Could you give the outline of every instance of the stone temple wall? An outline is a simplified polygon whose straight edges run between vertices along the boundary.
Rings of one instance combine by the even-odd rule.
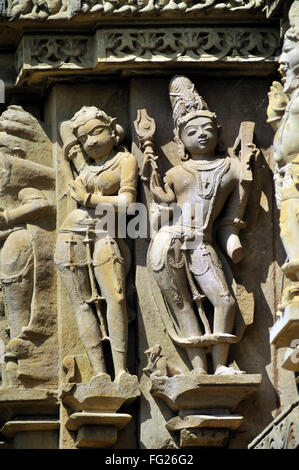
[[[299,444],[298,395],[299,308],[298,303],[298,98],[299,36],[298,1],[262,0],[51,0],[7,0],[0,5],[0,199],[0,449],[198,449],[297,448]]]

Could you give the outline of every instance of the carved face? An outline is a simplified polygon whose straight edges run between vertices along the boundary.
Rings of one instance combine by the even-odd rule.
[[[107,156],[111,151],[115,144],[115,140],[112,134],[111,128],[103,124],[103,122],[98,119],[92,119],[86,123],[78,128],[77,135],[79,141],[82,145],[87,155],[91,158],[95,160],[99,160]]]
[[[191,120],[186,124],[181,133],[181,139],[185,146],[188,152],[193,156],[201,156],[208,155],[213,153],[216,147],[218,139],[218,133],[216,125],[209,117],[198,117]]]
[[[297,87],[297,77],[299,69],[299,43],[294,42],[289,39],[286,39],[283,46],[282,53],[279,59],[280,67],[279,69],[282,76],[282,81],[284,85],[284,91],[287,92]]]

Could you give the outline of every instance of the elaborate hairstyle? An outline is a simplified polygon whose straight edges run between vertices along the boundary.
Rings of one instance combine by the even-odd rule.
[[[73,134],[77,137],[77,132],[79,127],[85,124],[91,120],[96,119],[102,122],[103,126],[115,128],[115,126],[117,119],[109,116],[103,111],[99,109],[94,106],[84,106],[71,118],[70,122],[72,129]]]
[[[193,83],[185,76],[175,76],[170,82],[169,89],[170,99],[173,111],[173,118],[175,127],[179,133],[188,121],[201,116],[208,117],[218,126],[217,118],[216,114],[210,111],[207,104],[197,91]]]
[[[180,151],[183,152],[182,159],[186,159],[188,158],[185,153],[185,147],[180,137],[182,129],[192,119],[199,117],[208,117],[214,122],[217,127],[218,131],[222,128],[218,123],[216,114],[210,111],[207,104],[197,91],[193,83],[187,77],[175,75],[171,80],[169,86],[169,90],[170,100],[173,112],[174,129],[175,139]]]
[[[111,128],[112,135],[115,139],[115,145],[119,145],[124,138],[124,130],[117,122],[117,118],[112,118],[105,113],[105,112],[94,106],[83,106],[80,110],[76,112],[70,120],[62,122],[60,126],[60,132],[63,143],[63,150],[65,158],[68,160],[72,159],[72,149],[79,144],[77,133],[79,127],[94,119],[101,121],[103,126]]]

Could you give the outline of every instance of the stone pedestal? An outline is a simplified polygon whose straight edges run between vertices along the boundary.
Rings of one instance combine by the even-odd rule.
[[[270,331],[270,341],[277,349],[286,347],[287,349],[284,361],[282,365],[285,369],[297,372],[299,371],[299,351],[298,347],[299,343],[299,304],[298,297],[297,295],[295,301],[290,302],[284,307],[283,312]]]
[[[65,385],[60,394],[60,398],[69,411],[69,415],[65,425],[68,430],[75,432],[75,444],[77,448],[105,448],[110,447],[117,442],[118,431],[126,426],[132,419],[131,415],[124,413],[117,413],[122,405],[132,403],[140,394],[137,377],[126,373],[122,374],[119,379],[113,382],[108,374],[103,373],[93,378],[89,383],[73,384],[69,384]]]
[[[0,433],[6,439],[3,443],[2,448],[8,447],[16,449],[54,449],[58,448],[59,425],[59,410],[56,393],[54,391],[43,389],[37,389],[25,390],[21,388],[13,387],[4,387],[0,389],[0,408],[1,424]]]
[[[81,448],[91,448],[89,447],[104,448],[109,447],[116,443],[118,430],[120,430],[128,424],[132,418],[129,414],[120,413],[98,412],[84,412],[73,413],[66,422],[66,426],[68,430],[77,432],[76,443],[76,447]]]
[[[157,377],[151,376],[152,384],[151,392],[153,396],[161,399],[166,402],[169,408],[178,412],[178,416],[171,418],[165,426],[170,431],[180,432],[180,447],[223,447],[227,442],[231,430],[236,430],[243,421],[243,417],[231,413],[246,396],[256,391],[261,383],[261,375],[229,375],[225,376],[205,375],[197,375],[192,373],[171,377]]]

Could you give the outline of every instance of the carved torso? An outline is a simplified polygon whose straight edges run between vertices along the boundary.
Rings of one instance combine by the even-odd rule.
[[[82,172],[78,178],[82,181],[88,192],[93,193],[99,193],[103,195],[110,195],[117,194],[120,187],[122,160],[126,158],[126,154],[122,153],[118,153],[113,159],[101,166],[97,165],[90,165],[85,168]]]
[[[227,199],[238,183],[239,179],[239,161],[228,157],[226,158],[220,158],[210,163],[202,163],[189,160],[169,170],[165,176],[165,180],[173,190],[176,196],[177,202],[182,209],[182,221],[185,222],[190,221],[189,210],[191,211],[191,219],[195,226],[208,232],[211,232],[213,223],[218,216],[224,205]],[[184,211],[183,204],[189,204],[190,209]]]
[[[136,191],[136,173],[131,171],[132,164],[135,168],[135,159],[129,152],[119,152],[110,160],[101,166],[97,165],[92,165],[86,166],[78,177],[81,181],[89,193],[97,193],[105,196],[116,195],[120,192],[129,191]],[[82,207],[72,211],[66,219],[61,229],[77,230],[81,228],[95,226],[99,218],[95,213],[95,209]]]
[[[299,97],[297,92],[295,96],[291,99],[286,109],[277,132],[274,139],[274,144],[275,158],[279,163],[286,164],[290,162],[299,152],[299,142],[298,138],[299,118]]]

